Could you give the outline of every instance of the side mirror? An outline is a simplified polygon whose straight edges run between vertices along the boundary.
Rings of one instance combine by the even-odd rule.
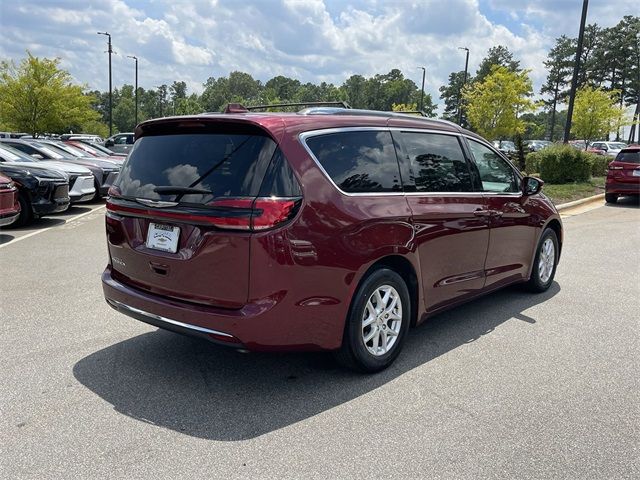
[[[113,146],[114,144],[113,140],[107,140],[106,142],[105,140],[104,146],[108,148],[109,147]]]
[[[544,184],[542,180],[535,177],[530,177],[528,176],[523,178],[522,183],[522,188],[524,196],[529,196],[537,194],[540,192]]]

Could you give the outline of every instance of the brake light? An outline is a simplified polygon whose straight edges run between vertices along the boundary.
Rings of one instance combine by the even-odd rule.
[[[190,211],[151,209],[121,205],[107,200],[107,213],[138,215],[154,218],[160,218],[185,222],[207,223],[222,229],[245,230],[264,230],[272,228],[289,219],[295,214],[299,199],[270,197],[261,197],[259,198],[239,198],[217,199],[210,202],[206,205],[212,207],[211,213],[204,211],[202,215]],[[220,209],[217,215],[215,209]]]
[[[297,201],[293,199],[281,198],[257,198],[254,203],[253,210],[253,230],[262,230],[274,227],[279,224],[289,219],[292,215]]]
[[[622,166],[610,164],[609,167],[610,170],[621,170],[625,167]]]

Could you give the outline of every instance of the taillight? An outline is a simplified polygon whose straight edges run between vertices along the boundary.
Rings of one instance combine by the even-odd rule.
[[[114,185],[111,185],[108,190],[107,195],[107,196],[111,197],[112,196],[119,196],[121,195],[121,191],[119,187]]]
[[[625,167],[621,166],[612,164],[609,164],[608,168],[611,170],[621,170]]]
[[[298,200],[285,198],[257,198],[254,203],[253,210],[253,224],[252,226],[254,230],[262,230],[274,227],[283,222],[291,218],[295,213],[295,207]]]
[[[148,209],[143,207],[123,205],[107,200],[107,217],[109,212],[126,215],[139,215],[152,218],[163,218],[170,220],[210,224],[222,229],[243,230],[265,230],[276,226],[290,219],[294,216],[301,199],[295,198],[261,197],[257,198],[226,198],[213,200],[206,205],[212,209],[187,210],[183,208],[179,210]]]

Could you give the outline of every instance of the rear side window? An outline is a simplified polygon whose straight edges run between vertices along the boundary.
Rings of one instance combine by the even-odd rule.
[[[120,190],[122,197],[152,199],[170,201],[180,201],[185,203],[206,204],[219,197],[254,197],[258,195],[263,178],[276,149],[275,143],[270,137],[248,133],[188,133],[151,136],[142,136],[135,144],[115,184]],[[158,192],[158,187],[184,187],[200,189],[204,192],[184,194],[168,193],[166,188]]]
[[[633,163],[640,164],[640,150],[629,150],[625,151],[621,151],[617,156],[615,160],[619,162]]]
[[[306,143],[329,176],[342,191],[349,193],[360,193],[393,192],[402,190],[400,175],[395,149],[391,135],[388,131],[349,131],[316,136],[307,139]]]
[[[413,132],[401,132],[401,137],[404,151],[410,162],[412,175],[418,192],[468,192],[473,190],[469,167],[464,155],[458,137],[448,135]]]

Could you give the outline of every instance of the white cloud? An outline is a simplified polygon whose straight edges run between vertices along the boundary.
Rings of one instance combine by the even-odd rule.
[[[28,47],[35,55],[62,58],[62,64],[78,81],[100,90],[107,89],[106,37],[96,35],[97,31],[109,31],[113,36],[114,49],[118,54],[113,57],[114,81],[115,86],[133,82],[133,62],[125,55],[137,55],[140,60],[140,85],[149,88],[176,80],[185,80],[190,88],[199,90],[209,76],[220,77],[234,70],[246,71],[264,82],[275,75],[285,75],[312,82],[328,81],[339,84],[351,74],[358,73],[367,76],[397,68],[418,84],[421,78],[420,65],[427,68],[426,88],[438,102],[438,87],[446,82],[450,72],[464,68],[464,53],[456,48],[464,45],[471,49],[469,70],[473,73],[491,45],[506,45],[525,68],[530,68],[537,91],[546,76],[542,63],[555,38],[562,34],[576,36],[581,4],[573,0],[540,0],[535,2],[508,0],[429,0],[418,2],[395,0],[380,2],[372,0],[256,0],[252,1],[218,0],[185,2],[172,0],[86,0],[81,3],[70,0],[24,0],[0,3],[0,57],[19,61]],[[614,25],[624,14],[637,14],[637,2],[625,0],[595,0],[590,3],[590,20],[606,26]]]

